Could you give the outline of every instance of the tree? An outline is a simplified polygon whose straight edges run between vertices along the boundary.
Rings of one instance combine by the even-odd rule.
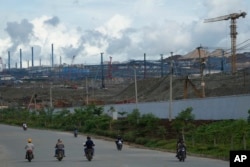
[[[126,111],[122,111],[117,113],[122,117],[123,117],[128,113]]]
[[[193,121],[195,117],[192,113],[192,107],[188,107],[187,109],[186,107],[186,110],[181,111],[176,117],[174,121],[173,120],[173,125],[178,132],[181,133],[182,139],[184,140],[185,138],[184,133],[185,135],[185,130],[188,129],[193,126],[193,122],[191,121]]]
[[[140,131],[141,135],[146,136],[150,136],[148,135],[154,136],[156,133],[158,129],[159,122],[159,118],[158,118],[154,115],[151,113],[147,114],[143,114],[140,119],[139,125],[140,127]]]
[[[53,113],[54,109],[52,108],[50,108],[46,110],[45,109],[39,110],[39,119],[38,117],[39,121],[37,122],[39,122],[41,126],[48,127],[48,125],[52,123],[53,115]]]
[[[61,128],[65,129],[65,126],[70,126],[71,122],[72,123],[70,119],[71,118],[70,115],[71,115],[69,110],[65,109],[63,109],[63,110],[55,112],[55,114],[53,118],[53,123],[56,128]]]
[[[73,118],[75,122],[75,126],[78,126],[80,129],[84,123],[84,122],[86,119],[86,114],[84,108],[76,108],[74,109]]]
[[[243,149],[246,150],[246,140],[249,129],[250,130],[248,126],[248,122],[247,124],[246,120],[237,120],[236,122],[235,120],[234,126],[235,124],[234,128],[238,130],[238,133],[242,140],[241,140],[243,145]]]
[[[117,111],[115,109],[112,105],[108,111],[109,114],[110,112],[110,117],[114,118],[113,117],[113,113]],[[111,119],[110,118],[109,126],[109,130],[110,130],[114,129],[112,127],[112,122],[115,120]]]
[[[133,112],[127,115],[127,119],[129,124],[129,126],[134,127],[136,127],[138,125],[140,117],[140,113],[138,109],[134,109]]]
[[[248,111],[249,116],[248,117],[248,122],[250,125],[250,108]]]

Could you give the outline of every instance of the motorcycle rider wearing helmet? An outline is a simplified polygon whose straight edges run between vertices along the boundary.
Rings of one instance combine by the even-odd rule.
[[[78,134],[78,130],[75,126],[74,131],[74,136],[77,136]]]
[[[27,128],[27,124],[24,122],[22,125],[23,129],[26,130]]]
[[[123,140],[121,136],[119,135],[118,134],[116,141],[115,141],[117,145],[119,141],[122,143],[123,143]]]
[[[94,143],[91,139],[90,136],[87,136],[87,140],[84,145],[85,149],[84,147],[85,156],[87,152],[87,149],[92,149],[92,155],[94,155],[94,148],[95,144]]]
[[[33,142],[32,144],[32,139],[30,138],[27,140],[28,142],[25,147],[26,153],[25,159],[27,159],[27,155],[29,149],[30,151],[31,149],[32,153],[35,148]],[[34,155],[33,153],[33,157],[34,159]]]
[[[58,153],[58,150],[62,150],[63,151],[63,155],[65,158],[65,154],[64,145],[61,139],[58,139],[58,140],[55,146],[56,150],[55,148],[55,153],[54,157],[57,157]]]
[[[186,145],[183,139],[181,138],[180,138],[177,143],[177,148],[176,152],[177,150],[176,157],[178,157],[178,154],[181,148],[184,147],[186,151]]]

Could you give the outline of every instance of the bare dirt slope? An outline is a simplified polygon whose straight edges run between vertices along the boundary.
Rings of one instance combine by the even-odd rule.
[[[208,75],[204,77],[205,87],[205,97],[225,96],[229,95],[248,94],[250,93],[250,75],[246,73],[244,74],[242,73],[234,76],[225,74],[220,74]],[[157,101],[168,100],[170,96],[170,81],[168,76],[164,78],[154,79],[147,79],[138,81],[138,101]],[[186,84],[186,77],[173,77],[172,86],[172,93],[173,99],[194,98],[198,98],[202,95],[201,78],[199,77],[189,77],[189,82]],[[111,99],[123,99],[130,98],[134,97],[135,88],[134,84],[131,84],[126,88]],[[186,92],[186,97],[184,97],[184,92]],[[190,84],[193,83],[194,87]]]
[[[64,107],[84,105],[86,102],[99,104],[120,103],[124,103],[135,102],[135,83],[130,80],[124,80],[120,82],[106,81],[105,88],[104,90],[99,87],[100,83],[95,84],[98,86],[88,86],[88,90],[82,83],[73,83],[77,85],[77,89],[60,85],[57,83],[53,83],[52,87],[48,82],[42,82],[24,83],[20,85],[10,86],[8,87],[4,86],[0,87],[1,99],[2,105],[17,106],[22,106],[26,107],[36,100],[36,104],[41,104],[45,106],[50,104],[50,100],[52,99],[54,106],[57,105]],[[243,71],[234,75],[228,74],[212,74],[204,76],[205,87],[204,90],[205,97],[209,97],[233,95],[246,94],[250,94],[250,71]],[[159,101],[168,100],[170,96],[170,77],[167,76],[163,78],[149,78],[137,81],[138,102],[142,102]],[[193,77],[189,76],[187,81],[187,77],[181,77],[173,76],[172,85],[172,95],[173,99],[194,98],[200,98],[202,94],[201,80],[200,76]]]

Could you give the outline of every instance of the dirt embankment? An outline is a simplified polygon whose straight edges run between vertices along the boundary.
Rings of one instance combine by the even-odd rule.
[[[22,106],[26,107],[31,104],[41,104],[45,106],[49,106],[52,100],[54,106],[57,104],[65,107],[85,105],[88,100],[88,103],[104,104],[117,103],[135,103],[135,87],[137,89],[138,101],[141,102],[160,101],[169,100],[170,94],[170,77],[168,76],[161,78],[148,78],[141,80],[137,80],[137,88],[133,81],[134,80],[121,80],[119,83],[112,80],[106,81],[104,90],[100,88],[100,82],[94,81],[89,81],[89,83],[97,82],[94,85],[90,84],[86,87],[82,82],[74,83],[75,87],[63,86],[55,83],[52,85],[49,83],[44,82],[28,83],[6,87],[4,86],[0,87],[1,105]],[[172,98],[176,100],[178,99],[189,98],[210,97],[234,95],[245,94],[250,94],[250,70],[240,72],[234,75],[228,74],[213,74],[207,75],[202,78],[199,76],[194,77],[192,76],[187,77],[185,76],[181,77],[173,76],[172,81]],[[205,84],[204,91],[201,85],[202,80]]]

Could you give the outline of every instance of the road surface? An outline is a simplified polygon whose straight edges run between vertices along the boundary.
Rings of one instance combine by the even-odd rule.
[[[213,159],[188,156],[185,162],[180,162],[175,158],[175,154],[171,153],[137,148],[128,145],[124,145],[123,150],[119,151],[115,148],[115,143],[111,141],[97,139],[93,138],[93,140],[96,145],[94,158],[90,162],[84,157],[82,143],[86,140],[86,136],[80,135],[76,138],[74,138],[73,133],[47,130],[43,130],[29,129],[25,132],[21,127],[2,125],[0,123],[0,167],[66,167],[137,167],[208,167],[229,167],[229,161],[215,160]],[[66,156],[62,161],[58,161],[54,156],[54,147],[58,138],[62,139],[65,145],[65,150]],[[24,147],[28,138],[32,138],[33,142],[35,145],[35,158],[29,163],[25,158],[25,152]]]

